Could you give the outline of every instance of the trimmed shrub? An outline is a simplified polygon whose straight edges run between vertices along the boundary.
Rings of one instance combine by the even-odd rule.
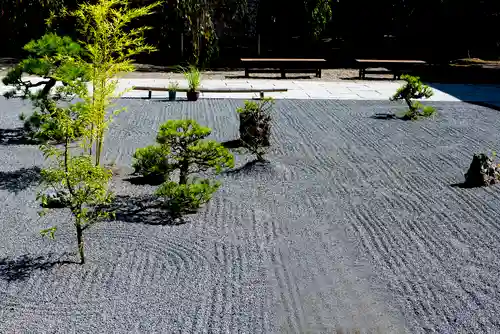
[[[220,185],[220,183],[194,176],[212,169],[217,173],[221,172],[224,168],[234,168],[234,156],[218,142],[206,139],[211,133],[211,129],[200,125],[193,120],[170,120],[161,126],[156,140],[158,144],[139,149],[135,152],[133,166],[136,172],[146,177],[160,177],[164,182],[157,191],[157,195],[165,199],[165,207],[177,213],[191,212],[203,204],[208,202]],[[178,170],[178,182],[172,180],[172,174]]]
[[[245,101],[244,106],[237,109],[240,120],[239,133],[240,131],[240,139],[243,146],[248,149],[251,153],[256,155],[258,161],[264,161],[264,155],[270,145],[271,117],[271,113],[274,103],[274,99],[270,98],[264,98],[258,102],[250,101]]]
[[[415,99],[430,98],[433,94],[432,89],[420,81],[420,78],[408,75],[403,75],[401,79],[405,80],[406,84],[398,89],[394,96],[390,100],[392,101],[403,100],[408,104],[409,109],[402,118],[410,120],[415,120],[421,117],[429,117],[435,114],[435,108],[428,106],[424,106],[418,101],[412,101]]]

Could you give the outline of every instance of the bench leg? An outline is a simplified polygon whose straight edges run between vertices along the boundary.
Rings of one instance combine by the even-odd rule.
[[[249,78],[249,73],[248,68],[245,68],[245,78]]]
[[[285,70],[283,69],[281,69],[281,77],[282,79],[286,78]]]
[[[262,90],[260,93],[260,98],[263,99],[264,97],[264,93]]]
[[[152,97],[152,91],[148,91],[148,98],[151,99]]]
[[[365,75],[364,70],[365,69],[361,68],[359,70],[359,79],[364,79]]]
[[[316,77],[321,78],[321,69],[318,69],[316,75]]]

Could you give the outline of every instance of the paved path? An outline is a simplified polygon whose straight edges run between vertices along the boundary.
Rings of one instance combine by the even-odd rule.
[[[266,96],[288,99],[322,99],[345,100],[388,100],[401,85],[402,81],[364,81],[360,80],[327,82],[290,80],[230,79],[226,80],[202,80],[202,87],[214,89],[221,88],[253,88],[257,89],[276,88],[287,88],[288,92],[267,93]],[[462,101],[500,103],[500,85],[437,84],[430,84],[435,94],[429,101]],[[144,79],[120,79],[118,90],[128,89],[134,86],[149,86],[168,87],[169,79]],[[258,93],[202,93],[201,98],[227,98],[246,99],[258,97]],[[126,97],[147,97],[148,91],[130,91],[125,94]],[[163,98],[167,96],[167,92],[153,92],[153,98]],[[0,83],[0,93],[6,92],[9,88]],[[186,82],[181,80],[180,87],[187,87]],[[177,98],[185,98],[185,93],[179,93]],[[38,81],[35,77],[31,81]]]

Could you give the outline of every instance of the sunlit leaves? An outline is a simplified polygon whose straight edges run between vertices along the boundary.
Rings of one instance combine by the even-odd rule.
[[[428,106],[424,106],[418,101],[414,101],[414,99],[430,98],[433,94],[432,90],[429,86],[425,85],[421,82],[419,77],[415,77],[410,75],[402,75],[401,77],[406,83],[396,91],[396,93],[391,97],[390,101],[403,100],[407,103],[409,110],[405,113],[405,118],[415,120],[421,117],[427,117],[432,116],[435,112],[435,108]]]
[[[159,177],[164,182],[157,191],[156,194],[164,199],[164,203],[168,209],[177,213],[181,213],[192,210],[209,201],[213,193],[220,187],[220,182],[197,178],[196,174],[210,170],[220,173],[224,168],[234,168],[234,157],[223,145],[213,140],[206,139],[211,133],[211,129],[200,125],[193,120],[170,120],[162,125],[157,136],[157,144],[144,148],[138,149],[134,155],[134,167],[136,172],[146,177]],[[179,183],[169,179],[174,171],[179,171]]]

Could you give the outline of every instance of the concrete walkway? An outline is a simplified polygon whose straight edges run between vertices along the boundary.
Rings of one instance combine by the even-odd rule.
[[[288,92],[266,93],[266,96],[271,96],[278,99],[323,99],[346,100],[388,100],[401,85],[403,81],[364,81],[360,80],[328,82],[296,80],[230,79],[226,80],[203,80],[201,87],[208,89],[231,88],[237,89],[246,88],[262,89],[271,88],[287,88]],[[500,103],[500,85],[437,84],[430,84],[435,94],[429,101],[462,101]],[[168,87],[169,79],[140,79],[120,79],[118,87],[120,91],[138,86]],[[258,97],[258,93],[202,93],[200,98],[224,98],[247,99]],[[149,96],[147,91],[129,91],[123,96],[140,98]],[[153,98],[164,98],[168,96],[168,92],[153,92]],[[9,88],[0,83],[0,93],[6,92]],[[179,81],[180,88],[187,87],[186,81]],[[185,98],[185,93],[178,93],[178,98]],[[33,83],[41,79],[35,78],[30,78]]]

